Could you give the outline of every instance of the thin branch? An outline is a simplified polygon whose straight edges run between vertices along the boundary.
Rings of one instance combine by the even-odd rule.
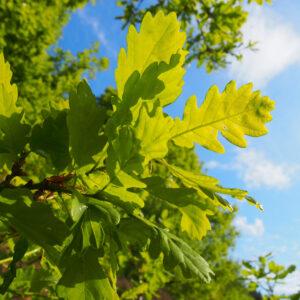
[[[23,258],[27,258],[36,254],[40,252],[41,252],[42,248],[38,247],[39,248],[36,248],[30,251],[26,252]],[[0,260],[0,265],[5,264],[7,264],[13,261],[13,256]]]
[[[25,162],[26,157],[28,156],[29,152],[23,152],[18,160],[13,164],[11,174],[8,174],[5,179],[1,184],[7,187],[9,187],[12,180],[14,178],[18,176],[24,176],[25,174],[22,168]]]

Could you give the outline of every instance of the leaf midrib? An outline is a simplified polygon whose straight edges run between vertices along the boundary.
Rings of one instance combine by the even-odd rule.
[[[230,116],[226,116],[222,118],[209,122],[196,126],[192,128],[190,128],[179,133],[171,137],[171,139],[173,139],[188,133],[196,130],[202,128],[213,125],[214,124],[221,122],[225,120],[230,119],[243,114],[250,111],[245,110],[236,114],[234,114]]]

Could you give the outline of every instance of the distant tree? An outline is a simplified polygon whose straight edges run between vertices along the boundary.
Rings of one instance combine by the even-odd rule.
[[[257,260],[253,260],[243,261],[243,267],[242,273],[247,283],[249,291],[257,295],[261,294],[261,299],[268,300],[274,300],[286,298],[290,298],[289,296],[283,295],[277,295],[275,288],[284,283],[285,278],[296,270],[296,265],[291,265],[287,267],[277,264],[272,258],[271,253],[268,254],[263,256],[259,256]],[[296,299],[297,295],[295,295],[290,297],[292,299]]]
[[[42,109],[47,109],[50,102],[53,106],[58,103],[66,96],[65,93],[73,89],[79,81],[84,73],[92,77],[94,76],[96,71],[106,68],[109,61],[105,58],[100,58],[96,56],[99,44],[95,44],[91,49],[86,49],[74,56],[70,51],[65,51],[57,47],[57,42],[62,33],[62,29],[69,19],[72,12],[76,9],[83,6],[90,1],[86,0],[0,0],[0,53],[3,52],[6,59],[10,62],[13,73],[13,82],[17,84],[19,88],[19,101],[27,112],[26,116],[30,118],[30,113],[35,115],[40,113]]]
[[[117,2],[123,9],[123,15],[116,17],[123,21],[123,29],[129,24],[135,24],[140,23],[146,11],[156,13],[159,9],[167,13],[175,11],[181,23],[182,27],[187,33],[187,37],[186,48],[189,52],[185,63],[196,61],[198,66],[205,65],[207,71],[211,71],[220,67],[225,67],[232,58],[242,59],[242,50],[245,48],[253,48],[256,41],[245,41],[242,32],[242,27],[246,22],[248,15],[247,8],[244,4],[254,2],[261,5],[265,2],[270,4],[272,0],[172,0],[157,0],[146,3],[152,3],[148,5],[142,0],[122,0]]]
[[[290,296],[290,300],[299,300],[300,298],[300,291]]]

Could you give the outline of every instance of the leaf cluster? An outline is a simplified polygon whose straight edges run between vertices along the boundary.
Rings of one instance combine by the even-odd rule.
[[[47,1],[25,0],[0,0],[0,17],[1,21],[0,32],[0,51],[10,63],[13,71],[13,81],[19,86],[19,94],[18,101],[25,111],[27,120],[34,122],[37,115],[51,103],[59,107],[64,106],[66,96],[65,93],[75,87],[85,73],[92,78],[97,71],[107,68],[108,64],[107,58],[102,57],[98,57],[99,44],[95,44],[90,48],[79,52],[74,55],[69,51],[65,51],[58,47],[57,42],[61,35],[62,29],[69,19],[72,12],[88,3],[88,0],[55,0]]]
[[[282,295],[276,295],[275,289],[278,285],[283,284],[285,278],[296,270],[296,265],[291,265],[287,267],[283,265],[277,264],[272,258],[272,254],[270,253],[263,256],[258,257],[258,259],[253,261],[243,261],[243,267],[242,274],[248,283],[248,287],[250,291],[261,291],[265,295],[263,299],[281,299]]]
[[[54,283],[58,296],[67,299],[117,299],[116,282],[118,267],[117,252],[132,248],[138,253],[145,251],[154,259],[161,257],[165,269],[171,271],[176,270],[186,278],[193,277],[209,282],[213,273],[205,260],[190,244],[161,223],[145,216],[143,209],[150,196],[170,205],[180,212],[180,229],[192,239],[199,240],[211,229],[209,218],[219,206],[232,211],[228,196],[262,207],[244,190],[222,187],[216,178],[186,170],[168,162],[166,158],[171,142],[181,147],[191,148],[196,143],[214,152],[224,152],[224,147],[218,137],[220,133],[231,143],[240,147],[246,147],[245,135],[260,136],[267,132],[265,123],[271,120],[270,112],[274,105],[273,101],[257,92],[253,92],[250,84],[237,88],[234,82],[229,83],[222,93],[215,86],[209,90],[202,104],[198,106],[194,96],[187,101],[183,117],[174,119],[162,110],[165,106],[174,102],[180,94],[183,85],[184,65],[187,52],[183,49],[186,38],[174,13],[166,15],[161,11],[154,16],[149,13],[144,18],[139,32],[131,25],[127,38],[127,50],[121,49],[115,74],[116,78],[117,92],[112,101],[112,110],[108,116],[106,106],[100,105],[84,79],[70,94],[69,100],[62,108],[51,107],[32,123],[26,120],[26,111],[17,105],[17,88],[11,81],[12,73],[8,64],[0,54],[0,161],[9,173],[0,185],[0,201],[1,221],[20,235],[43,249],[43,256],[56,271],[57,275]],[[34,158],[43,160],[47,168],[39,174],[30,174],[26,164]],[[153,165],[163,166],[170,174],[169,179],[153,176],[151,169]]]

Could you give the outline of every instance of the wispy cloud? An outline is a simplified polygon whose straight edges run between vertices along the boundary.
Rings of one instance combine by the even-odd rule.
[[[300,289],[300,271],[298,270],[296,270],[296,271],[292,273],[284,280],[284,284],[276,286],[275,291],[275,293],[289,295],[298,292]]]
[[[236,165],[242,178],[247,185],[253,187],[267,187],[281,189],[287,188],[291,185],[292,177],[297,170],[297,169],[294,165],[282,164],[277,163],[266,157],[265,153],[252,149],[244,151],[239,151],[236,160]]]
[[[249,223],[246,217],[241,217],[236,217],[234,220],[234,224],[238,231],[239,231],[243,234],[247,235],[245,236],[259,237],[263,236],[265,230],[263,222],[261,219],[256,218],[254,222],[253,223]]]
[[[290,187],[292,183],[295,174],[299,172],[300,166],[294,164],[280,163],[275,162],[268,158],[263,152],[252,149],[247,149],[237,152],[232,162],[224,164],[214,161],[210,161],[204,165],[209,169],[220,169],[237,171],[238,175],[245,183],[248,187],[257,188],[265,188],[284,189]]]
[[[248,20],[243,29],[244,39],[246,41],[258,41],[256,47],[258,51],[245,50],[243,54],[244,56],[242,62],[233,61],[229,69],[229,75],[241,82],[254,82],[255,86],[260,87],[264,86],[273,78],[291,65],[296,63],[300,63],[300,35],[286,19],[284,20],[278,15],[264,8],[256,8],[251,11]]]
[[[107,39],[104,31],[102,30],[101,25],[98,19],[87,14],[88,13],[84,10],[79,10],[78,13],[79,18],[83,21],[82,22],[91,27],[92,30],[95,35],[100,43],[107,49],[110,50],[110,48],[111,48]]]

